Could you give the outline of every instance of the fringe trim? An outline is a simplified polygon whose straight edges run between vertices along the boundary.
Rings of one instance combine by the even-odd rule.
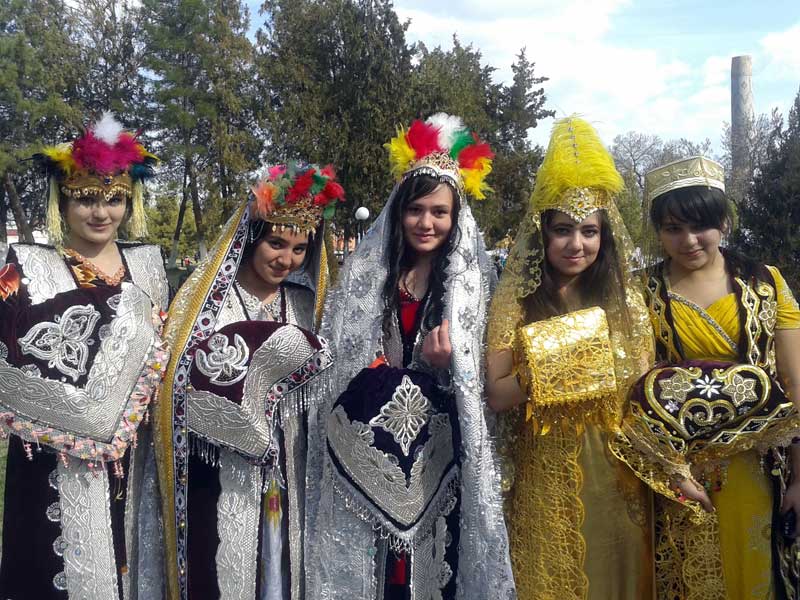
[[[142,181],[138,180],[133,183],[132,198],[132,209],[129,228],[130,235],[134,238],[140,238],[148,236],[148,232],[144,207],[144,187]]]
[[[324,406],[328,397],[333,396],[334,371],[331,367],[333,363],[328,353],[326,360],[320,371],[307,382],[285,394],[279,401],[278,420],[279,425],[283,428],[286,419],[305,415],[312,408],[319,408]],[[293,374],[278,382],[291,381]]]
[[[460,489],[460,473],[457,467],[452,468],[443,481],[439,490],[418,522],[408,530],[403,531],[390,524],[379,510],[360,492],[338,473],[333,465],[328,462],[333,474],[332,481],[334,491],[343,499],[348,510],[363,521],[371,524],[373,529],[381,539],[387,539],[390,548],[396,552],[412,553],[432,532],[436,519],[449,513],[448,508],[455,499],[457,493]]]
[[[51,176],[49,180],[48,189],[48,201],[46,213],[46,228],[50,242],[54,247],[62,247],[64,236],[62,220],[59,208],[59,187],[57,177]]]

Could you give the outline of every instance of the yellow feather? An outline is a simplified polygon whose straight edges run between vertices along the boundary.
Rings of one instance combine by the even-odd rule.
[[[540,211],[550,208],[557,208],[559,200],[565,192],[571,189],[589,188],[607,192],[612,198],[624,188],[623,179],[617,171],[611,156],[594,129],[588,122],[574,115],[555,122],[545,157],[536,177],[536,181],[531,201],[536,209]]]
[[[416,158],[416,154],[413,148],[408,144],[405,130],[401,127],[397,129],[397,136],[383,146],[389,151],[389,158],[391,170],[397,179],[400,179],[405,172]]]
[[[59,167],[67,176],[71,175],[77,166],[72,156],[72,143],[63,143],[55,146],[51,146],[45,147],[42,151],[43,154],[59,165]]]
[[[484,181],[492,169],[492,160],[485,157],[477,160],[475,168],[467,169],[459,169],[464,183],[464,190],[475,198],[481,200],[486,198],[485,193],[493,190]]]

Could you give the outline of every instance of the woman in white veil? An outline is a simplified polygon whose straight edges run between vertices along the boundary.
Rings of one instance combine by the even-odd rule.
[[[398,183],[376,221],[346,263],[326,303],[321,333],[328,340],[337,362],[329,416],[321,421],[315,460],[320,475],[307,490],[308,591],[313,598],[446,598],[504,599],[515,597],[492,442],[487,427],[483,387],[483,342],[487,309],[495,275],[465,195],[483,199],[493,154],[458,118],[438,113],[425,122],[417,121],[387,144]],[[418,264],[427,244],[436,252],[426,268]],[[375,378],[364,369],[380,361]]]

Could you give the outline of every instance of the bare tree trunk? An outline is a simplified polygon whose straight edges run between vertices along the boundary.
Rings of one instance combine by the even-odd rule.
[[[179,242],[183,224],[188,198],[188,191],[184,183],[177,219],[175,231],[172,242],[168,263],[168,268],[175,268],[177,260]]]
[[[4,187],[7,194],[13,215],[16,223],[19,236],[21,241],[28,243],[33,243],[34,239],[33,234],[22,207],[15,187],[11,178],[11,174],[7,172],[4,176]]]
[[[197,234],[199,256],[202,261],[207,254],[205,235],[203,223],[203,219],[200,205],[196,170],[191,158],[189,160],[189,175],[190,179],[189,184],[191,194],[193,210]]]
[[[7,221],[8,205],[6,199],[5,186],[0,186],[0,243],[7,243]],[[1,256],[0,260],[2,260]]]

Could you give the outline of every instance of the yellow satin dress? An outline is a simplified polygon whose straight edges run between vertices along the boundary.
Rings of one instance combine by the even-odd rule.
[[[773,599],[775,595],[772,579],[771,556],[771,530],[772,498],[770,481],[762,469],[759,456],[754,450],[732,457],[721,490],[711,492],[711,498],[716,509],[719,526],[720,552],[722,559],[727,600]],[[685,359],[737,360],[735,344],[740,334],[737,298],[733,293],[721,298],[705,309],[671,291],[671,307],[674,325],[682,345]],[[800,309],[788,286],[777,268],[768,266],[775,280],[778,303],[776,329],[800,329]]]

